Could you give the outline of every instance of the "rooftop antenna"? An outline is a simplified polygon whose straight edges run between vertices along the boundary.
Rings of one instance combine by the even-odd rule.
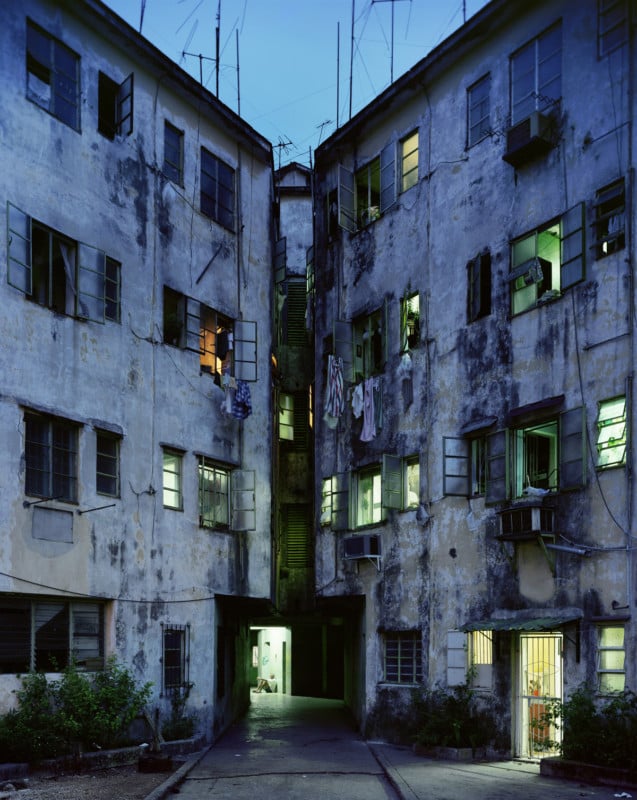
[[[142,31],[143,23],[146,4],[146,0],[141,0],[140,7],[140,17],[139,32],[141,35]]]
[[[353,62],[354,40],[355,3],[355,0],[352,0],[352,9],[351,32],[350,61],[349,91],[349,119],[351,119],[352,113],[352,84]]]
[[[393,83],[394,77],[393,78],[394,70],[394,5],[397,0],[372,0],[372,5],[376,2],[391,2],[391,35],[390,58],[390,83]]]
[[[279,136],[279,142],[272,146],[278,149],[278,169],[282,168],[281,167],[281,152],[283,149],[287,153],[289,148],[293,143],[289,140],[284,142]]]
[[[217,23],[215,32],[216,44],[216,97],[219,98],[219,83],[220,61],[220,24],[221,4],[221,0],[218,0],[217,18]]]
[[[320,128],[320,131],[319,140],[318,144],[320,144],[324,127],[327,125],[332,123],[332,120],[327,119],[321,123],[317,126],[315,127]]]
[[[203,79],[202,64],[204,60],[211,61],[215,61],[215,59],[210,57],[203,56],[202,54],[198,54],[182,51],[182,57],[187,56],[198,57],[199,59],[200,82],[203,87]]]

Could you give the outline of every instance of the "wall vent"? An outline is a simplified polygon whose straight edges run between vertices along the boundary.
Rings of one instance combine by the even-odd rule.
[[[524,506],[503,510],[500,515],[500,538],[507,540],[533,538],[539,535],[545,535],[554,536],[554,509],[537,506]]]

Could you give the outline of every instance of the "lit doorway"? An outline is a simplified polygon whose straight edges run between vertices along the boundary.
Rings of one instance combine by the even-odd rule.
[[[519,757],[539,758],[555,754],[559,748],[560,738],[560,731],[547,717],[552,701],[562,700],[562,635],[558,633],[532,633],[519,635],[517,716],[515,754]]]
[[[259,678],[264,678],[272,685],[277,693],[289,693],[291,684],[291,646],[292,642],[291,629],[286,627],[261,627],[255,626],[250,629],[251,655],[251,661],[249,671],[249,681],[252,688],[256,688]]]

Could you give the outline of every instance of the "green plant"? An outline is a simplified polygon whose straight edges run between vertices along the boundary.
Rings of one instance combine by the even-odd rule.
[[[174,691],[171,697],[171,715],[167,721],[162,725],[162,735],[167,741],[190,738],[193,735],[195,726],[195,719],[193,714],[186,713],[185,707],[191,689],[193,684],[189,684],[182,692],[178,691]]]
[[[495,723],[491,713],[479,707],[473,691],[467,683],[448,689],[437,688],[423,691],[416,699],[417,712],[420,719],[416,741],[423,746],[477,747],[485,746],[495,736]]]

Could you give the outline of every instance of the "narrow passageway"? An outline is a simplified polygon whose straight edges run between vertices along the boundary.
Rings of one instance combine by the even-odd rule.
[[[209,797],[254,800],[255,796],[326,800],[346,797],[350,800],[390,800],[395,797],[377,760],[356,729],[353,719],[342,701],[280,694],[251,694],[251,706],[246,715],[224,734],[189,775],[180,788],[180,797],[192,800]]]

